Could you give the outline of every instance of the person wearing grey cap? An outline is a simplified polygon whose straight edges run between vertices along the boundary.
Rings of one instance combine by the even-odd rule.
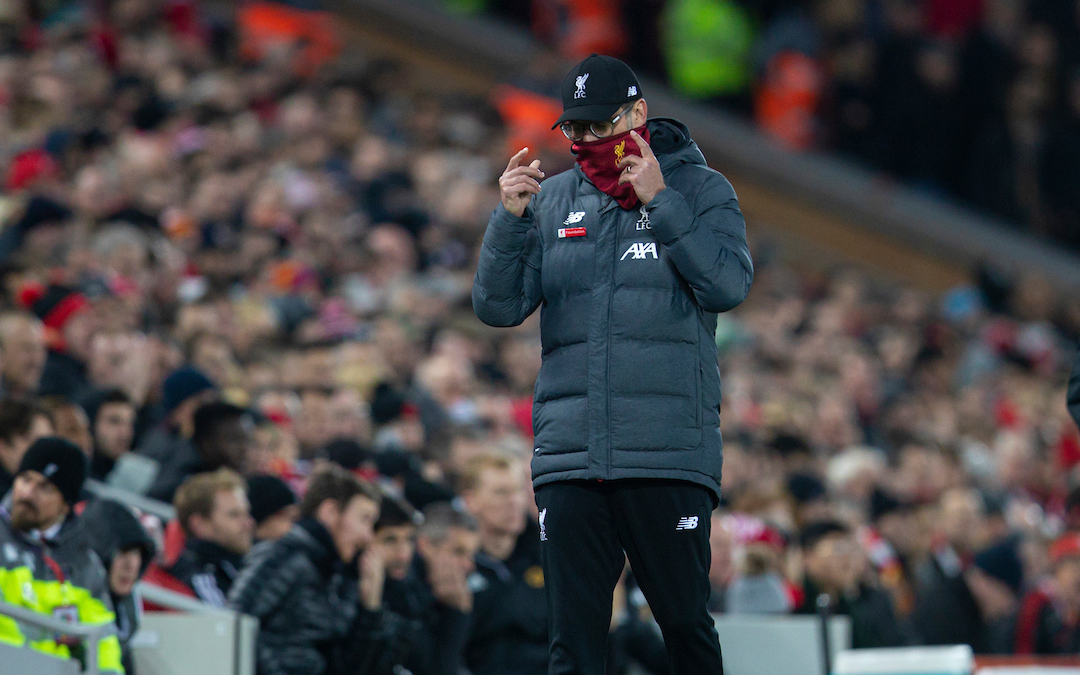
[[[548,178],[524,148],[513,156],[499,180],[501,199],[487,225],[472,291],[474,312],[491,326],[517,326],[539,308],[543,363],[535,386],[533,474],[549,610],[549,674],[602,674],[613,591],[627,556],[665,638],[674,673],[721,673],[719,639],[707,610],[710,514],[719,501],[722,454],[719,426],[720,380],[714,336],[718,315],[742,303],[754,278],[743,218],[731,183],[708,165],[684,124],[668,118],[649,118],[643,88],[631,68],[617,59],[593,54],[573,67],[562,84],[563,113],[554,123],[569,140],[577,162],[572,169]]]

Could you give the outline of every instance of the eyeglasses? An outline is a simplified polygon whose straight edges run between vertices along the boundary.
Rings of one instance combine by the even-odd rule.
[[[612,134],[619,121],[623,117],[632,109],[632,105],[620,110],[614,117],[607,121],[582,122],[578,121],[568,121],[561,123],[559,128],[569,140],[576,142],[581,140],[587,131],[597,138],[606,138]]]

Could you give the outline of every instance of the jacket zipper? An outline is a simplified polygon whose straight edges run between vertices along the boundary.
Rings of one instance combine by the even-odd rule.
[[[616,217],[614,227],[615,227],[613,261],[610,277],[609,295],[607,311],[606,338],[606,361],[605,374],[607,439],[606,444],[606,472],[610,475],[612,467],[611,414],[610,365],[610,350],[612,336],[611,331],[611,318],[616,279],[616,266],[619,262],[620,232],[620,219]]]

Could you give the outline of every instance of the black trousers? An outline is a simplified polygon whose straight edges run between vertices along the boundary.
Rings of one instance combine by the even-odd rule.
[[[610,623],[613,591],[623,570],[624,553],[661,629],[673,675],[723,675],[719,638],[706,606],[709,597],[710,533],[712,494],[708,489],[688,482],[653,480],[621,480],[613,481],[563,481],[540,486],[536,491],[536,501],[540,511],[542,560],[549,606],[550,675],[605,675],[606,642]]]

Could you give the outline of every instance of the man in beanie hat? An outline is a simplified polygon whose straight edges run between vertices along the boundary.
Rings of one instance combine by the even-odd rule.
[[[181,452],[190,449],[190,439],[194,429],[194,411],[202,405],[211,401],[217,396],[216,385],[212,380],[196,368],[190,367],[182,367],[169,374],[163,382],[161,404],[161,424],[146,434],[137,452],[161,463]]]
[[[277,540],[286,534],[299,517],[299,509],[297,497],[290,487],[280,478],[270,475],[256,475],[247,478],[247,494],[250,506],[250,513],[255,523],[254,538],[255,542]]]
[[[33,578],[38,598],[66,598],[63,606],[37,608],[59,617],[85,623],[112,624],[114,620],[104,566],[90,545],[85,532],[72,510],[80,495],[87,473],[86,457],[77,446],[61,437],[49,436],[37,440],[29,447],[20,464],[12,490],[0,506],[0,568],[11,570],[26,569]],[[99,648],[99,662],[104,670],[120,671],[120,645],[113,634]],[[55,591],[49,588],[56,583],[74,589]]]
[[[90,591],[95,597],[104,600],[108,597],[106,575],[103,563],[92,550],[79,519],[72,511],[74,504],[78,502],[87,473],[87,461],[82,451],[70,441],[54,436],[40,438],[32,444],[24,456],[19,468],[8,505],[12,527],[31,541],[44,545],[50,556],[58,563],[65,577],[74,584]]]
[[[601,673],[612,597],[626,554],[665,637],[673,671],[722,673],[719,639],[707,610],[710,513],[719,500],[722,454],[719,427],[720,383],[714,335],[718,314],[738,306],[748,294],[753,274],[743,219],[734,190],[724,176],[709,168],[685,125],[671,119],[650,119],[637,75],[620,60],[594,54],[574,66],[562,84],[563,113],[555,122],[572,144],[577,166],[548,180],[526,147],[513,155],[500,179],[501,202],[488,222],[472,292],[474,311],[489,326],[517,326],[543,304],[541,331],[544,355],[535,390],[533,480],[540,514],[544,572],[550,605],[550,673]]]

